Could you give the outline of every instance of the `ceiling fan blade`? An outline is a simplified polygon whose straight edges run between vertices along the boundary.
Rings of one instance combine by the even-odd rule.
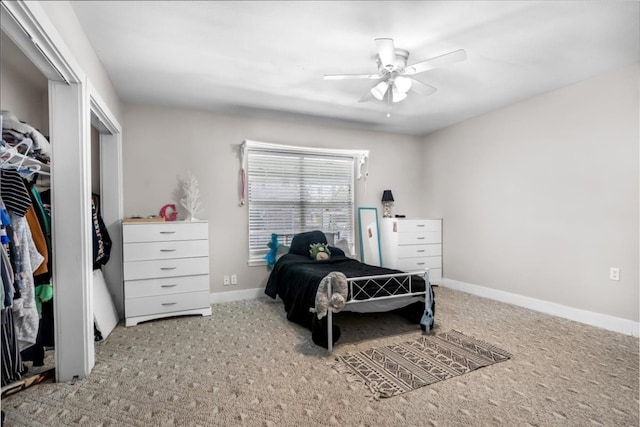
[[[467,56],[465,50],[460,49],[414,64],[405,68],[404,74],[411,75],[420,73],[456,62],[465,60]]]
[[[327,75],[323,75],[325,80],[336,80],[357,79],[379,79],[381,76],[377,74],[331,74]]]
[[[437,91],[437,88],[434,87],[424,83],[416,79],[412,78],[411,78],[413,85],[412,83],[411,88],[410,90],[418,94],[425,96],[431,95]]]
[[[395,53],[395,49],[393,39],[387,38],[376,38],[375,41],[378,55],[383,66],[394,65],[396,58]]]

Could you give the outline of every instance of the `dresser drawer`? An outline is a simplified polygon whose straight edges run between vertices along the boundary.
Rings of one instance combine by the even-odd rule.
[[[189,240],[185,241],[150,242],[136,243],[127,243],[123,245],[123,258],[125,262],[129,261],[156,260],[175,258],[205,257],[209,255],[209,247],[208,240]]]
[[[127,298],[125,301],[125,317],[144,316],[204,308],[210,307],[210,296],[209,291],[200,291],[198,292],[193,292],[155,296],[140,298]]]
[[[442,256],[442,248],[441,244],[425,244],[423,245],[417,244],[413,245],[404,245],[398,247],[398,258],[410,258],[421,257]]]
[[[407,233],[405,232],[399,233],[398,243],[399,245],[428,244],[437,244],[441,243],[441,231],[421,231],[419,232]]]
[[[164,295],[177,293],[201,291],[209,291],[210,287],[209,279],[209,275],[198,275],[194,276],[185,276],[125,281],[125,292],[126,298],[138,298],[143,297]]]
[[[123,243],[146,242],[159,242],[181,240],[204,240],[208,239],[208,222],[177,222],[151,223],[127,223],[123,224]]]
[[[415,220],[399,219],[398,222],[398,232],[402,233],[409,232],[441,232],[441,220]]]
[[[209,257],[198,257],[196,258],[185,258],[161,260],[137,261],[123,262],[124,280],[133,280],[155,278],[205,274],[209,274]]]
[[[398,269],[404,271],[410,271],[428,268],[441,268],[442,264],[442,258],[439,256],[435,257],[409,258],[398,259]]]

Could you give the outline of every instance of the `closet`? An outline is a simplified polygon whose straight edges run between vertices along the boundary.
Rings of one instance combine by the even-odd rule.
[[[2,228],[1,266],[2,276],[2,388],[31,376],[43,373],[49,377],[54,366],[53,358],[45,356],[45,349],[54,347],[51,226],[50,203],[50,170],[51,148],[48,138],[48,90],[47,79],[28,60],[3,31],[0,40],[3,47],[0,53],[0,70],[2,91],[0,95],[0,126],[2,133],[0,149],[0,213]]]
[[[81,67],[71,53],[53,24],[38,2],[2,1],[0,14],[3,52],[7,51],[7,36],[22,55],[19,77],[28,77],[27,68],[40,72],[38,82],[23,79],[7,80],[13,75],[3,73],[1,109],[11,110],[20,120],[40,129],[50,137],[51,147],[50,192],[51,216],[51,281],[54,289],[53,308],[55,345],[54,350],[55,380],[66,382],[88,376],[95,362],[94,319],[95,305],[94,278],[92,189],[99,188],[99,209],[112,241],[111,261],[104,267],[105,282],[109,285],[108,292],[115,302],[116,317],[122,312],[122,281],[121,240],[120,221],[122,217],[122,187],[121,128]],[[21,86],[34,88],[34,83],[45,95],[35,102],[32,97],[11,96]],[[91,151],[100,151],[96,160],[100,166],[96,176],[101,182],[96,188],[92,182]],[[91,143],[92,125],[95,143]]]

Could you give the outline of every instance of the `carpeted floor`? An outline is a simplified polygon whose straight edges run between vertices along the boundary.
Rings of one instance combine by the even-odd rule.
[[[440,287],[436,289],[436,333],[454,329],[510,352],[512,359],[390,398],[373,401],[362,383],[350,381],[331,367],[335,358],[313,344],[309,331],[287,321],[281,302],[264,299],[215,305],[212,316],[175,318],[145,323],[132,328],[117,327],[108,339],[96,346],[96,365],[90,377],[73,384],[44,383],[7,397],[2,402],[7,426],[354,426],[639,426],[639,344],[638,339]],[[420,337],[419,327],[391,314],[361,315],[342,312],[335,317],[343,332],[334,353],[343,354]]]

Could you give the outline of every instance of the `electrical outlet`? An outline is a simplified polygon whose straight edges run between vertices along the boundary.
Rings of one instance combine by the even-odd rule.
[[[224,275],[223,280],[223,284],[224,286],[228,286],[230,283],[230,279],[229,275]]]
[[[237,285],[238,281],[237,283],[237,276],[238,275],[234,274],[232,275],[231,276],[231,284],[233,285]]]
[[[610,270],[610,280],[619,281],[620,279],[620,270],[619,268],[611,267]]]

